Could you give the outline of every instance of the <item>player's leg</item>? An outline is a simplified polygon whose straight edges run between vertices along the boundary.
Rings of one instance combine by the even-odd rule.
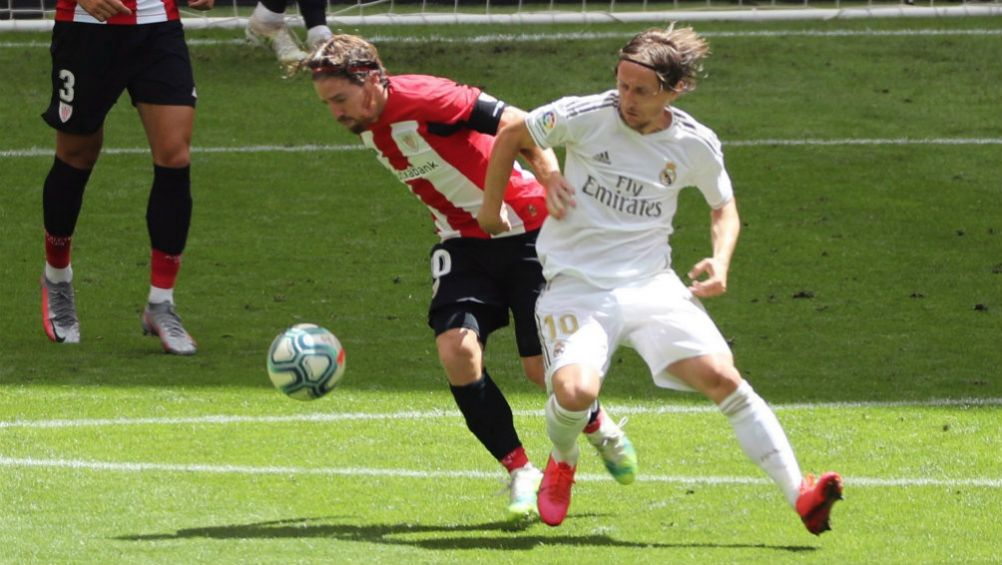
[[[173,22],[167,22],[150,31],[147,48],[159,55],[150,60],[142,75],[133,78],[129,89],[146,133],[153,161],[153,180],[149,196],[146,215],[148,232],[151,244],[151,270],[148,302],[141,320],[144,333],[157,335],[168,353],[187,355],[196,353],[197,347],[194,340],[184,328],[174,306],[174,289],[189,231],[192,212],[190,172],[190,147],[195,115],[194,83],[189,57],[180,26]]]
[[[531,463],[517,434],[510,405],[483,365],[483,346],[480,340],[480,325],[475,314],[460,306],[440,308],[431,314],[430,319],[435,330],[438,353],[450,385],[450,390],[469,430],[502,466],[508,471],[510,479],[510,498],[507,510],[510,519],[528,518],[536,512],[536,494],[541,474]]]
[[[77,343],[80,339],[80,328],[75,305],[75,294],[72,282],[71,250],[72,238],[81,209],[85,188],[102,147],[104,118],[124,88],[124,79],[121,75],[115,42],[101,26],[57,22],[52,31],[51,59],[52,63],[51,78],[52,89],[48,109],[41,115],[47,124],[56,130],[55,157],[43,184],[42,199],[46,259],[41,284],[43,330],[54,342]]]
[[[803,478],[792,448],[783,429],[771,408],[765,402],[740,375],[728,354],[716,354],[680,360],[669,366],[668,371],[714,401],[728,418],[740,445],[748,457],[769,475],[785,495],[789,504],[798,512],[809,531],[817,535],[829,528],[828,518],[832,504],[841,498],[842,490],[841,478],[835,473],[826,473],[817,481],[811,476]]]
[[[740,445],[749,458],[767,473],[780,488],[791,505],[796,507],[801,496],[801,478],[800,469],[788,440],[773,411],[742,377],[736,368],[728,345],[700,303],[672,272],[652,279],[647,285],[634,287],[625,296],[621,294],[629,326],[626,343],[634,347],[650,368],[655,381],[659,386],[700,392],[713,401],[728,418]]]
[[[247,39],[252,43],[256,45],[268,46],[273,50],[280,64],[285,68],[296,64],[306,58],[307,54],[300,47],[299,41],[288,27],[285,20],[286,0],[260,0],[249,19],[245,32]]]
[[[541,388],[545,390],[545,370],[535,312],[537,299],[545,283],[535,247],[538,232],[529,232],[525,234],[505,238],[497,243],[511,248],[508,262],[498,266],[498,277],[504,280],[502,285],[514,321],[516,340],[524,371],[528,379]],[[628,484],[633,481],[637,471],[637,462],[635,450],[619,425],[611,419],[596,398],[589,412],[588,421],[584,429],[588,441],[596,448],[606,467],[616,480],[622,484]]]
[[[476,240],[457,238],[437,244],[431,252],[431,270],[434,281],[433,299],[429,309],[429,324],[435,332],[439,356],[446,373],[454,399],[470,430],[481,443],[509,472],[511,491],[508,513],[511,519],[525,518],[535,513],[535,499],[540,473],[530,462],[517,433],[512,412],[507,400],[490,376],[483,363],[483,350],[490,334],[508,323],[508,313],[497,281],[485,266],[483,259],[504,254],[504,247],[491,240]]]
[[[307,31],[307,35],[306,44],[309,49],[314,49],[331,37],[333,34],[326,21],[326,0],[296,0]]]
[[[513,414],[509,404],[483,365],[482,350],[479,323],[476,315],[466,310],[464,306],[437,309],[430,317],[436,332],[436,346],[454,398],[470,430],[495,458],[510,472],[528,464],[528,459],[514,426]]]
[[[638,458],[635,448],[623,429],[626,421],[625,417],[618,423],[614,421],[600,404],[597,399],[588,422],[583,430],[586,439],[595,448],[608,472],[619,484],[626,485],[632,484],[635,480],[638,472]]]
[[[103,137],[103,129],[88,135],[79,135],[56,131],[56,156],[44,181],[42,198],[45,235],[45,266],[41,282],[43,327],[50,340],[59,343],[78,343],[80,339],[79,319],[76,312],[71,261],[72,238],[81,209],[86,185],[101,148]]]
[[[196,342],[185,329],[175,309],[174,289],[180,268],[190,226],[193,204],[191,196],[190,169],[190,140],[194,118],[194,108],[189,106],[174,106],[138,103],[137,107],[148,136],[153,158],[153,181],[148,199],[146,217],[151,249],[150,287],[147,304],[142,317],[142,327],[145,334],[159,336],[166,352],[184,355],[194,354],[197,350]]]
[[[713,401],[729,419],[739,443],[748,457],[765,471],[777,484],[790,502],[791,506],[795,504],[801,479],[800,469],[788,440],[774,413],[748,382],[743,380],[732,362],[729,354],[720,353],[683,359],[669,365],[668,372],[677,376],[684,382]]]
[[[714,402],[728,418],[745,453],[776,482],[793,505],[796,499],[800,478],[800,470],[789,443],[773,412],[742,378],[734,365],[729,346],[701,305],[673,273],[655,278],[645,285],[631,288],[630,292],[622,295],[630,325],[627,341],[649,365],[656,383],[660,386],[700,392]]]
[[[546,428],[552,447],[539,492],[539,508],[541,520],[554,527],[564,520],[570,505],[571,488],[579,454],[576,440],[588,423],[590,414],[599,394],[603,375],[608,366],[609,357],[618,339],[619,326],[613,313],[607,310],[606,292],[578,281],[557,277],[537,300],[536,316],[547,366],[548,398],[545,405]]]

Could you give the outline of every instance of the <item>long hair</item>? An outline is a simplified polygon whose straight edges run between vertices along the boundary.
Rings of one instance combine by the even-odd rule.
[[[333,36],[316,48],[303,63],[303,67],[310,71],[314,80],[331,77],[338,77],[347,79],[356,84],[362,84],[367,77],[373,73],[377,73],[380,77],[382,82],[386,82],[386,70],[380,58],[376,47],[361,37],[345,34],[339,34]]]
[[[703,74],[702,62],[710,53],[709,43],[690,27],[675,29],[673,21],[667,29],[653,28],[642,32],[633,37],[619,52],[619,60],[632,62],[653,70],[657,75],[663,89],[679,92],[692,91]]]

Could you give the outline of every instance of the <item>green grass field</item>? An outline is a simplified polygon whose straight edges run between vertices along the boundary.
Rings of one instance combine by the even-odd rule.
[[[430,290],[426,256],[435,238],[425,209],[329,118],[305,77],[283,81],[270,54],[239,44],[239,30],[190,32],[199,97],[193,168],[195,216],[175,299],[201,350],[192,359],[168,356],[138,329],[148,286],[148,243],[143,215],[152,171],[141,126],[125,97],[107,118],[104,155],[91,178],[74,242],[73,264],[83,341],[78,347],[49,344],[39,324],[38,278],[43,264],[40,191],[51,160],[52,133],[38,117],[48,99],[47,35],[0,34],[0,371],[0,564],[25,564],[714,563],[1002,563],[1002,233],[1002,19],[960,18],[743,24],[698,22],[715,48],[704,84],[678,103],[721,136],[744,224],[726,295],[705,303],[733,347],[740,370],[776,409],[805,471],[840,470],[847,496],[833,511],[833,531],[818,538],[806,533],[775,487],[743,456],[723,416],[701,397],[656,390],[635,353],[619,351],[602,395],[613,416],[629,416],[627,429],[640,453],[642,478],[627,488],[606,479],[598,459],[585,452],[569,517],[562,527],[504,525],[503,473],[466,430],[442,376],[425,316]],[[615,52],[640,25],[390,28],[348,29],[376,37],[390,71],[439,74],[477,85],[522,108],[610,87]],[[333,329],[348,350],[348,371],[339,389],[326,398],[306,403],[289,400],[273,389],[263,367],[268,343],[283,327],[307,320]],[[523,441],[537,465],[546,461],[543,395],[522,378],[509,330],[492,337],[487,363],[515,409]],[[673,244],[680,273],[709,252],[706,206],[695,191],[683,196]],[[479,38],[497,32],[537,35],[500,41]]]

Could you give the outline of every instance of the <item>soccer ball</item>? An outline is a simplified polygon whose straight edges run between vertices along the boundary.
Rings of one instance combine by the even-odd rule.
[[[335,388],[345,372],[345,353],[339,340],[328,330],[314,324],[297,324],[278,335],[272,343],[268,351],[267,368],[270,379],[276,388],[293,398],[300,400],[312,400],[325,395]]]

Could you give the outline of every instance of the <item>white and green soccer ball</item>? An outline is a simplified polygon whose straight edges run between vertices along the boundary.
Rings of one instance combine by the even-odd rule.
[[[303,323],[289,328],[276,337],[269,348],[267,362],[268,374],[274,386],[287,395],[298,400],[311,400],[322,397],[334,389],[343,376],[345,369],[345,352],[340,342],[330,331],[317,325]]]

